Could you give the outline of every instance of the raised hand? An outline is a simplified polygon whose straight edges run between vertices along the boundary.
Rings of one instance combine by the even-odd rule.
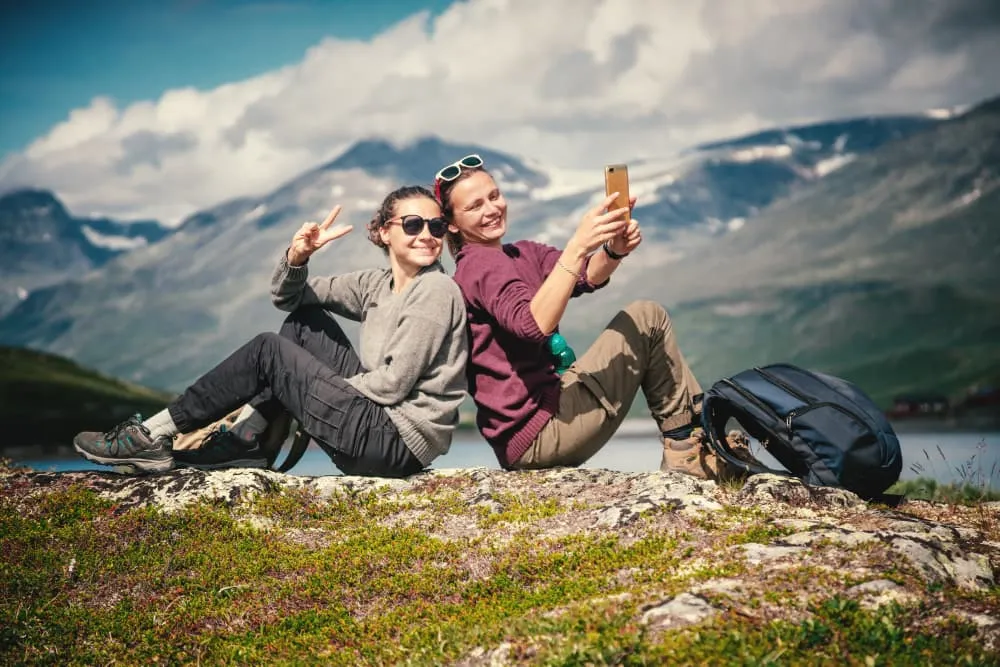
[[[571,240],[574,244],[586,254],[590,253],[599,248],[606,241],[610,241],[623,232],[627,225],[625,214],[629,209],[625,207],[617,209],[607,210],[617,197],[617,193],[612,193],[600,204],[586,213],[581,220]]]
[[[350,233],[354,227],[350,225],[339,225],[331,228],[331,226],[343,208],[337,204],[322,223],[308,222],[304,223],[294,235],[287,253],[288,263],[294,266],[300,266],[306,262],[312,254],[330,242]]]
[[[627,255],[639,245],[642,240],[641,231],[637,220],[632,219],[621,233],[609,241],[609,245],[611,250],[620,255]]]

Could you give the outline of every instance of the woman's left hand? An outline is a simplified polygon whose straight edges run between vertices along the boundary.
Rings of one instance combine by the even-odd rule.
[[[611,250],[619,254],[627,254],[633,251],[642,241],[641,229],[637,220],[632,219],[622,233],[609,242]]]
[[[618,235],[608,242],[611,250],[618,254],[624,255],[629,253],[637,247],[642,241],[641,231],[637,220],[631,218],[625,229]],[[629,201],[630,215],[636,204],[636,196],[630,196]]]

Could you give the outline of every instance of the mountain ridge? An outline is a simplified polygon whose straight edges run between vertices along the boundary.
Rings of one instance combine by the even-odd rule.
[[[988,104],[951,119],[924,119],[903,124],[900,138],[884,127],[879,136],[858,141],[858,154],[845,152],[851,141],[829,123],[821,124],[828,140],[817,147],[771,131],[711,144],[711,149],[679,158],[636,162],[631,189],[641,200],[634,213],[647,230],[644,246],[624,264],[601,297],[592,297],[584,308],[572,302],[564,326],[577,350],[585,345],[627,299],[651,297],[672,307],[697,374],[705,382],[756,357],[749,350],[691,324],[736,330],[764,325],[718,314],[727,297],[737,304],[772,299],[778,312],[804,313],[814,328],[822,313],[810,308],[797,288],[813,285],[876,285],[875,295],[908,293],[907,276],[938,247],[970,256],[923,273],[931,294],[955,306],[956,314],[989,303],[990,287],[973,294],[967,274],[985,274],[994,260],[989,214],[1000,206],[995,192],[992,106]],[[426,137],[400,147],[381,140],[362,140],[334,159],[291,179],[270,193],[228,201],[189,216],[173,235],[157,244],[120,255],[78,281],[37,291],[0,321],[0,341],[66,353],[111,374],[179,389],[258,331],[276,329],[282,315],[269,306],[268,281],[278,254],[302,220],[321,219],[335,201],[345,205],[341,220],[361,230],[386,191],[409,176],[428,182],[439,167],[472,151],[481,154],[508,196],[512,238],[531,238],[561,245],[575,229],[579,215],[603,197],[601,174],[551,169],[492,149]],[[355,232],[313,262],[317,274],[378,265],[382,254]],[[936,328],[918,343],[967,351],[976,347],[972,335],[948,343],[946,329]],[[837,292],[845,313],[872,313],[871,292]],[[983,191],[973,200],[950,210],[947,202],[966,195],[977,182]],[[879,247],[874,270],[858,248]],[[976,320],[975,336],[993,331],[992,320]],[[847,362],[854,358],[850,345],[830,343]],[[892,356],[884,343],[870,345],[865,354]],[[883,383],[872,390],[884,398],[895,384]],[[893,314],[900,321],[916,316],[915,311]],[[801,359],[830,364],[821,357],[804,355]],[[773,326],[756,337],[777,336]],[[825,170],[817,168],[828,160],[840,161]]]

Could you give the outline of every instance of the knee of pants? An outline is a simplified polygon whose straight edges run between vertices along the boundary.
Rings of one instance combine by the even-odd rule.
[[[286,338],[295,338],[295,332],[297,328],[302,326],[313,318],[317,309],[310,307],[302,307],[300,306],[286,316],[279,330],[279,334]]]
[[[321,306],[301,306],[286,316],[279,330],[279,334],[287,338],[295,339],[297,330],[306,327],[326,331],[332,326],[338,326],[333,314]]]
[[[256,335],[250,342],[254,350],[256,350],[259,355],[263,350],[273,348],[282,337],[278,334],[271,332],[264,332]]]
[[[633,318],[641,330],[648,331],[657,329],[662,330],[666,329],[669,324],[670,320],[669,314],[663,306],[657,302],[650,300],[638,300],[630,303],[624,310]]]

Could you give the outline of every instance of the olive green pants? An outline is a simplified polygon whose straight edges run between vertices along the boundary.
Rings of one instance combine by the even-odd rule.
[[[669,316],[660,304],[649,301],[636,301],[618,313],[589,349],[561,376],[561,392],[558,413],[548,422],[522,457],[511,466],[515,469],[531,469],[579,465],[587,461],[609,441],[626,416],[641,387],[652,415],[661,432],[689,425],[695,421],[701,409],[702,390],[680,352]]]

